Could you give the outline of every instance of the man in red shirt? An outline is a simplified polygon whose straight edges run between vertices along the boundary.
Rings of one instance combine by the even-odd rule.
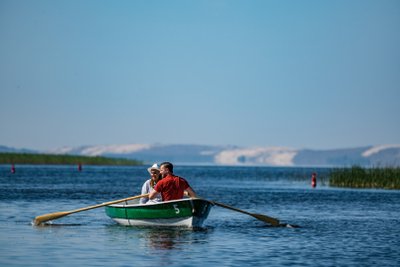
[[[155,197],[157,193],[161,193],[162,199],[164,201],[174,200],[178,199],[182,199],[185,191],[188,193],[189,197],[193,198],[197,197],[194,191],[190,186],[188,182],[183,178],[173,175],[173,167],[172,163],[168,162],[163,162],[160,166],[160,174],[162,175],[162,179],[157,183],[153,191],[149,195],[149,200]]]

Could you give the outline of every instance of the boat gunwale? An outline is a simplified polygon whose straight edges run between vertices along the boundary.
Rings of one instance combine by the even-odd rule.
[[[124,204],[124,202],[120,202],[123,204],[118,203],[116,204],[112,204],[105,207],[108,207],[120,208],[137,207],[143,207],[160,205],[165,204],[175,203],[179,202],[194,201],[198,200],[206,202],[214,206],[214,203],[210,201],[200,198],[184,198],[182,199],[174,200],[158,202],[156,203],[148,203],[140,204],[142,203],[132,204]]]

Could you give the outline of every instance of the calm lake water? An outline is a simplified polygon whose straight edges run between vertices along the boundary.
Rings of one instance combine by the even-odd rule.
[[[296,168],[175,166],[175,173],[186,178],[200,196],[248,211],[278,218],[284,223],[301,226],[299,228],[281,227],[275,228],[244,214],[214,206],[202,229],[197,230],[158,228],[139,228],[119,226],[106,216],[103,208],[86,211],[55,220],[51,226],[33,227],[31,222],[34,217],[41,214],[75,209],[140,194],[141,185],[148,177],[146,167],[95,167],[83,166],[83,172],[78,172],[76,166],[16,166],[16,173],[11,175],[10,166],[0,165],[0,266],[206,266],[400,266],[400,191],[339,189],[330,187],[322,181],[326,176],[328,169]],[[318,186],[314,189],[309,185],[312,171],[318,172]]]

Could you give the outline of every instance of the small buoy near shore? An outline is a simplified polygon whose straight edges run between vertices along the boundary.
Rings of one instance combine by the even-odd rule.
[[[82,164],[80,162],[78,165],[78,171],[82,171]]]
[[[317,185],[317,173],[314,172],[313,174],[312,172],[311,183],[312,188],[315,188]]]
[[[11,169],[11,173],[13,173],[13,175],[16,171],[14,164],[12,164]]]

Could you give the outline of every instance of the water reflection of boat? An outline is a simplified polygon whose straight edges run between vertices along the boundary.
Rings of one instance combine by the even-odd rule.
[[[207,217],[212,206],[211,202],[201,199],[182,199],[178,200],[168,201],[158,203],[148,204],[138,204],[134,202],[130,202],[110,205],[105,207],[105,211],[108,216],[118,223],[123,225],[140,226],[174,226],[197,227],[201,227],[204,221]]]
[[[193,238],[194,231],[188,231],[187,228],[167,227],[169,228],[163,227],[152,227],[150,228],[145,228],[141,229],[140,237],[147,243],[144,244],[148,247],[155,249],[175,249],[182,245],[184,245],[193,242]]]

